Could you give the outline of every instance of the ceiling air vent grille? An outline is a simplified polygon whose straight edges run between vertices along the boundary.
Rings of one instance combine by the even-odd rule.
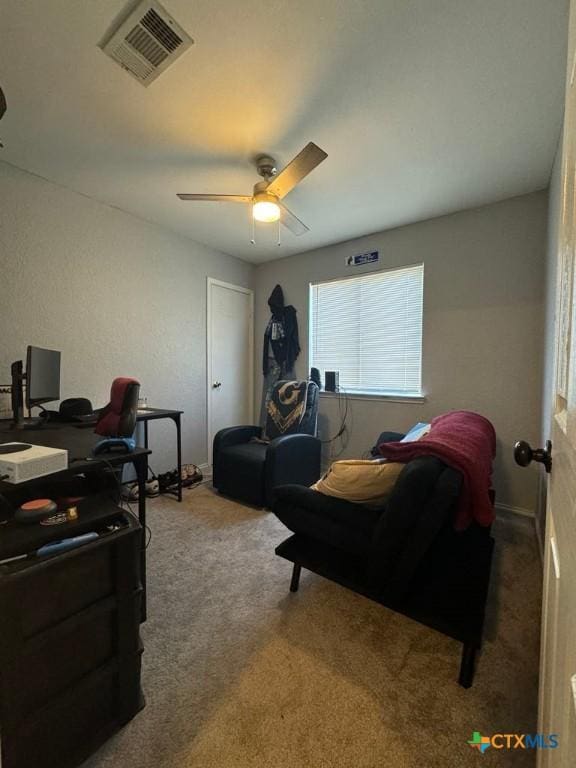
[[[150,83],[192,45],[193,41],[156,0],[145,0],[137,8],[112,34],[102,46],[102,50],[140,82],[146,86]]]
[[[126,41],[134,49],[151,63],[154,67],[158,67],[169,55],[167,51],[153,40],[141,27],[137,26],[126,36]]]
[[[154,9],[150,9],[142,19],[141,23],[168,51],[173,51],[181,45],[183,41],[170,27]]]

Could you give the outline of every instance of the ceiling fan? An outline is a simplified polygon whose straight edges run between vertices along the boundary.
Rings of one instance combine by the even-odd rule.
[[[278,173],[274,159],[267,155],[259,156],[256,160],[257,173],[265,180],[255,184],[252,195],[195,194],[181,193],[177,195],[181,200],[227,202],[252,204],[253,219],[262,222],[274,222],[279,221],[295,235],[301,235],[310,229],[299,219],[280,201],[329,155],[311,141],[283,170]]]

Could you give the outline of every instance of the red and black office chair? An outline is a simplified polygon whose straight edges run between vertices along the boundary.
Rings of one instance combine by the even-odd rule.
[[[140,384],[136,379],[121,377],[114,380],[111,387],[110,401],[101,412],[95,428],[95,433],[106,437],[94,448],[95,454],[116,448],[121,448],[122,444],[129,450],[134,450],[135,442],[132,437],[136,426],[138,402],[140,388]]]

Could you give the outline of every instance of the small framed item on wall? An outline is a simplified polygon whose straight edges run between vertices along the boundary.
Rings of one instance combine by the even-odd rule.
[[[379,253],[377,250],[355,255],[345,257],[345,264],[348,266],[360,266],[372,263],[375,263],[379,261]]]

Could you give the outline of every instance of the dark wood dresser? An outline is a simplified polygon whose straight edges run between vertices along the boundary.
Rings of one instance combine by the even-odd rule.
[[[75,768],[144,706],[140,683],[142,646],[139,633],[142,592],[140,573],[142,530],[137,519],[102,496],[84,500],[78,521],[61,526],[19,525],[12,522],[0,527],[0,560],[36,552],[44,543],[96,530],[98,538],[66,552],[43,557],[32,555],[0,566],[0,708],[1,768]]]

